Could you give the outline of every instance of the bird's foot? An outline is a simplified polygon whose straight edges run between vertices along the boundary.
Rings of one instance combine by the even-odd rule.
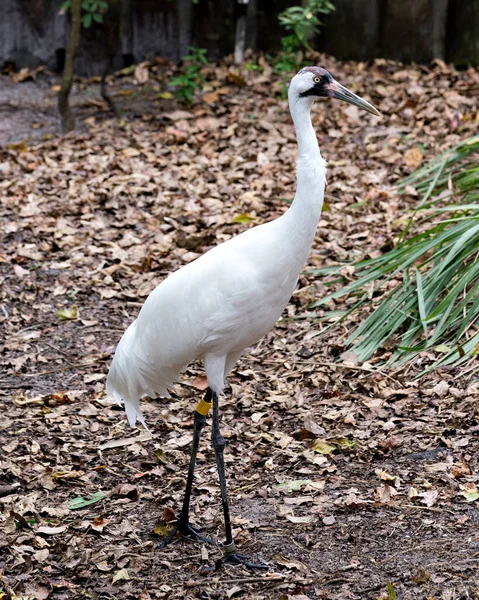
[[[207,537],[200,534],[200,530],[192,527],[188,521],[178,520],[176,524],[165,539],[160,543],[160,548],[165,548],[173,539],[178,532],[182,537],[186,537],[194,540],[214,544],[213,540]]]
[[[255,563],[251,562],[248,558],[242,555],[237,553],[234,542],[233,543],[224,545],[225,554],[221,562],[226,565],[243,565],[251,569],[260,569],[264,570],[268,569],[268,566],[260,563]]]

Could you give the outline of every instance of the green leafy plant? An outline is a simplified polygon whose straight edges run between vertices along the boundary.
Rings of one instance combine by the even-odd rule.
[[[103,23],[103,16],[109,8],[107,0],[82,0],[81,4],[82,12],[83,13],[81,18],[82,26],[86,29],[90,27],[94,22],[99,23]],[[64,12],[71,10],[71,0],[65,0],[60,8]]]
[[[180,73],[169,81],[169,85],[174,88],[173,94],[180,100],[185,101],[190,104],[193,102],[194,94],[201,89],[205,83],[205,79],[200,69],[209,64],[206,55],[206,49],[189,47],[189,54],[183,57],[183,65],[180,69]]]
[[[347,295],[355,301],[348,310],[326,315],[340,323],[369,302],[374,308],[370,314],[349,336],[345,343],[351,346],[360,360],[367,360],[381,348],[389,351],[386,365],[399,367],[426,350],[435,359],[430,368],[440,365],[459,365],[479,354],[479,158],[479,135],[467,140],[436,158],[403,181],[399,189],[413,185],[423,197],[410,216],[402,235],[393,249],[376,258],[361,261],[355,264],[355,280],[312,304],[311,308],[322,306],[332,299]],[[317,275],[336,272],[339,268],[314,270]]]
[[[292,71],[296,71],[301,66],[302,58],[301,48],[312,50],[308,40],[313,32],[318,33],[322,22],[317,15],[322,14],[327,14],[334,10],[334,4],[329,0],[308,0],[305,6],[293,6],[288,8],[278,15],[279,22],[291,33],[281,38],[281,49],[279,53],[271,59],[274,73],[281,76],[285,75],[289,75]],[[287,96],[287,81],[285,79],[281,81],[281,96],[284,100]]]
[[[252,60],[251,60],[244,62],[244,67],[247,73],[248,72],[261,72],[263,71],[263,67],[261,66],[256,62]]]
[[[275,74],[281,76],[280,85],[280,97],[283,99],[287,99],[288,84],[291,73],[298,70],[301,65],[302,59],[302,53],[298,51],[297,43],[293,35],[289,35],[281,38],[282,49],[277,55],[269,58]]]
[[[320,28],[323,24],[318,15],[331,13],[335,8],[331,0],[308,0],[304,6],[295,6],[289,7],[278,15],[279,23],[284,26],[286,30],[292,32],[291,39],[288,44],[294,43],[297,49],[301,46],[309,50],[312,50],[308,40],[313,32],[319,33]]]
[[[290,35],[281,38],[282,49],[272,60],[273,70],[277,75],[289,74],[298,68],[300,62],[300,58],[298,52],[298,48],[295,37],[296,36]]]
[[[395,589],[390,581],[387,581],[387,586],[388,600],[397,600],[397,594],[395,590]]]

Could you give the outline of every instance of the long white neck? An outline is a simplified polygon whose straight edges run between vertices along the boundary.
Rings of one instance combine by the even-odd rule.
[[[311,97],[301,98],[291,93],[289,100],[290,109],[296,131],[298,146],[297,175],[297,188],[294,200],[290,208],[283,216],[288,232],[297,250],[299,260],[305,261],[309,252],[320,216],[323,203],[326,173],[326,162],[321,156],[315,132],[312,125],[310,112],[313,101]]]

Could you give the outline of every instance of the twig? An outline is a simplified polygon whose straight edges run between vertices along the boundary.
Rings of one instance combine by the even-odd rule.
[[[16,384],[12,384],[12,383],[4,385],[3,382],[0,385],[0,390],[18,390],[19,386]],[[23,383],[20,387],[24,389],[30,389],[34,387],[34,384]]]
[[[386,586],[386,584],[382,582],[376,585],[360,590],[360,597],[364,597],[364,594],[367,593],[371,592],[376,591]],[[396,585],[402,581],[400,580],[396,580],[389,582],[393,585]]]
[[[27,327],[20,330],[16,332],[13,332],[9,333],[9,336],[12,337],[20,335],[26,332],[26,331],[38,329],[39,327],[39,325],[34,325]]]
[[[237,493],[238,492],[252,488],[258,485],[260,483],[258,482],[254,482],[256,483],[246,485],[241,487],[232,489],[230,493],[233,494]]]
[[[276,575],[272,577],[254,577],[246,578],[224,579],[204,580],[190,580],[185,583],[186,587],[204,586],[206,582],[207,583],[237,584],[244,583],[249,583],[264,582],[262,583],[280,582],[285,581],[285,577],[280,575]],[[300,580],[289,580],[287,581],[298,582]]]
[[[345,565],[340,567],[336,570],[339,572],[344,572],[356,569],[357,567],[357,565]]]
[[[350,580],[345,578],[332,578],[334,579],[324,580],[320,581],[321,585],[333,585],[346,583],[350,582]]]
[[[71,363],[68,365],[63,366],[53,369],[36,373],[32,373],[20,374],[16,376],[20,378],[36,377],[68,370],[79,368],[85,368],[101,362],[103,361],[99,359],[93,361],[89,363]]]
[[[69,358],[69,354],[63,350],[50,343],[47,341],[43,341],[42,343],[67,357],[68,358]]]
[[[422,510],[427,510],[433,512],[447,512],[454,515],[456,514],[456,512],[446,509],[436,507],[422,506],[407,504],[405,505],[400,505],[399,508],[410,508]]]
[[[176,558],[168,558],[168,561],[171,562],[180,562],[185,561],[188,559],[195,559],[202,558],[202,557],[201,553],[197,554],[184,556],[180,556]]]
[[[98,446],[98,450],[105,451],[103,450],[111,449],[131,445],[135,443],[146,441],[153,439],[154,437],[151,433],[143,433],[141,435],[124,438],[108,440],[108,441]]]

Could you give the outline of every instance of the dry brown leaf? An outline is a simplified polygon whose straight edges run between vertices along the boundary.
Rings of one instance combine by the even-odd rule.
[[[404,159],[407,166],[412,170],[414,170],[418,168],[422,161],[422,150],[418,147],[414,147],[407,150],[404,155]]]
[[[331,516],[327,516],[323,517],[322,521],[323,523],[324,524],[328,526],[333,525],[336,521],[336,517],[335,519],[334,515],[329,515]]]
[[[212,104],[219,101],[219,96],[217,92],[212,92],[205,94],[203,97],[203,101],[207,103],[208,104]]]
[[[313,515],[297,516],[289,514],[285,515],[285,517],[287,520],[295,524],[307,524],[311,523],[315,521],[315,517]]]
[[[438,498],[439,494],[438,490],[434,489],[432,489],[425,492],[422,492],[417,495],[421,498],[421,502],[425,504],[426,506],[431,507],[436,503]]]
[[[135,157],[139,156],[141,154],[139,150],[135,148],[131,147],[129,147],[122,150],[123,155],[128,158]]]
[[[177,520],[177,518],[173,509],[169,507],[165,507],[163,511],[163,517],[164,521],[168,523],[173,522]]]
[[[203,391],[207,389],[208,385],[208,381],[206,376],[202,375],[198,376],[197,376],[191,381],[191,385],[197,389],[201,391]]]
[[[272,556],[274,562],[279,565],[284,566],[290,569],[294,569],[300,571],[306,570],[306,566],[302,562],[289,559],[280,554],[276,554]]]
[[[137,82],[142,85],[146,83],[149,79],[148,62],[143,62],[145,63],[141,63],[136,66],[134,72],[134,76]]]

